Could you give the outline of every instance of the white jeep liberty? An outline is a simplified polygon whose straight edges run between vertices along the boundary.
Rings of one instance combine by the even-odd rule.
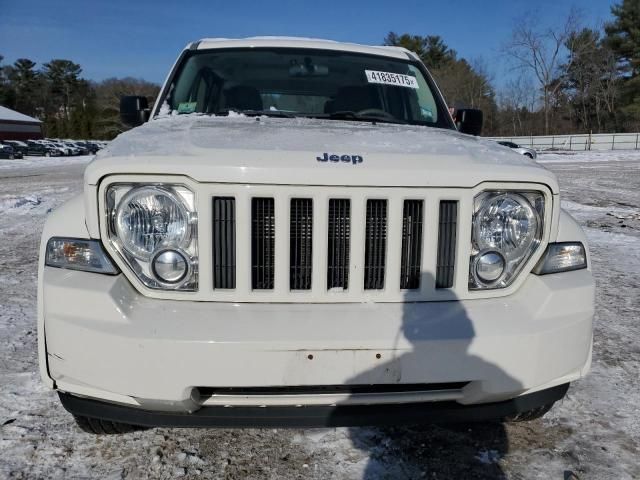
[[[595,290],[584,233],[560,206],[557,177],[534,162],[477,136],[482,122],[481,112],[461,109],[453,120],[430,74],[416,55],[402,48],[356,45],[309,39],[251,38],[241,40],[207,39],[189,45],[179,56],[152,110],[144,97],[122,97],[121,116],[132,126],[149,122],[117,137],[85,170],[84,193],[50,214],[42,236],[38,305],[39,360],[42,377],[86,431],[109,433],[154,426],[321,426],[530,419],[543,415],[590,367]]]

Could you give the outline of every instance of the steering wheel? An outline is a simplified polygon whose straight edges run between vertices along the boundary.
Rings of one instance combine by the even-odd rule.
[[[395,117],[391,114],[385,111],[385,110],[373,108],[367,108],[369,109],[364,109],[356,112],[357,115],[368,116],[368,115],[375,116],[382,116],[391,119],[395,119]]]

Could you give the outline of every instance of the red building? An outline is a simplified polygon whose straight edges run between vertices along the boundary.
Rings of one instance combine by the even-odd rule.
[[[38,139],[43,138],[42,127],[42,122],[37,119],[20,113],[2,106],[0,106],[0,140],[19,140]]]

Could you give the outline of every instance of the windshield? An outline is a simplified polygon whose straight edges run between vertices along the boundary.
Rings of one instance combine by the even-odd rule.
[[[356,53],[318,50],[277,48],[273,49],[231,49],[188,52],[176,71],[163,102],[164,112],[168,106],[176,114],[196,113],[224,115],[234,112],[257,115],[296,116],[342,120],[374,121],[423,125],[452,128],[452,123],[430,79],[426,78],[419,64],[410,61]]]

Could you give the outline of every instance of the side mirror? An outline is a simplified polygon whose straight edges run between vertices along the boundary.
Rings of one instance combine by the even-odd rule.
[[[456,112],[455,119],[456,126],[461,133],[463,133],[478,136],[482,132],[483,116],[482,111],[477,109],[461,109]]]
[[[147,98],[142,96],[122,96],[120,100],[120,118],[123,123],[132,127],[138,126],[144,123],[149,119],[150,111]]]

